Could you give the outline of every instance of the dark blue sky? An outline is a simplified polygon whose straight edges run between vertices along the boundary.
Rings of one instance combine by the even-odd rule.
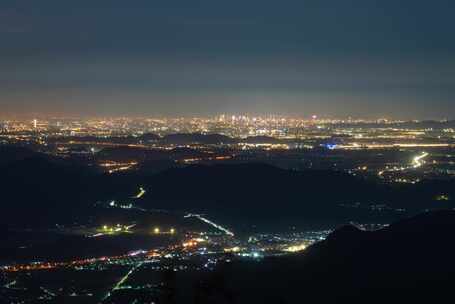
[[[22,114],[128,115],[201,115],[224,112],[273,113],[300,115],[317,114],[335,116],[417,118],[455,118],[455,1],[357,0],[319,0],[281,1],[254,0],[206,1],[173,0],[101,1],[1,0],[0,5],[0,105],[3,113]]]

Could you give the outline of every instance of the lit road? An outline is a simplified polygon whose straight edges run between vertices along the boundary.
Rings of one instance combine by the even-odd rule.
[[[225,233],[230,236],[234,236],[234,233],[227,229],[209,220],[201,215],[197,214],[189,214],[183,217],[186,218],[195,217],[204,222],[221,231]]]
[[[112,292],[113,292],[116,290],[120,289],[121,285],[128,280],[129,277],[144,264],[144,262],[140,262],[132,268],[131,268],[129,272],[119,280],[109,292],[105,295],[101,301],[101,303],[103,302],[111,296]]]
[[[413,160],[413,168],[417,168],[422,167],[424,163],[423,160],[424,159],[429,156],[429,153],[425,152],[422,155],[418,156],[416,156]]]
[[[390,169],[386,169],[379,172],[378,175],[381,176],[385,173],[388,172],[405,171],[411,169],[417,169],[423,166],[425,162],[424,163],[424,159],[428,157],[430,154],[426,152],[421,153],[423,154],[414,157],[412,161],[411,165],[401,167],[397,167]]]
[[[15,280],[11,282],[4,285],[3,287],[9,289],[13,287],[13,286],[17,284],[17,280]]]
[[[40,287],[41,290],[45,293],[52,298],[55,298],[57,295],[45,288],[44,287]]]
[[[140,187],[140,192],[133,198],[139,199],[145,195],[146,193],[146,192],[144,188]]]

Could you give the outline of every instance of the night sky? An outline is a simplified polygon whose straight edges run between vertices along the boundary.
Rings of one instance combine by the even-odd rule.
[[[378,118],[455,118],[455,0],[376,0],[327,0],[271,1],[263,0],[197,1],[193,0],[101,1],[1,0],[0,8],[0,113],[5,114],[109,115],[155,116],[164,115],[206,115],[224,112],[233,113],[307,115]]]

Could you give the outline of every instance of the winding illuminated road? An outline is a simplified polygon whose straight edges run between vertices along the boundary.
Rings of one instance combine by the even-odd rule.
[[[195,217],[204,222],[221,231],[225,233],[230,236],[234,236],[234,233],[227,229],[213,222],[206,218],[201,215],[197,214],[189,214],[183,217],[186,218]]]
[[[410,165],[403,167],[395,168],[391,169],[387,169],[380,171],[379,171],[378,175],[381,176],[385,173],[388,172],[404,171],[412,169],[417,169],[423,166],[425,162],[424,163],[424,159],[428,157],[430,154],[426,152],[421,153],[423,154],[414,157],[412,161],[411,165]]]

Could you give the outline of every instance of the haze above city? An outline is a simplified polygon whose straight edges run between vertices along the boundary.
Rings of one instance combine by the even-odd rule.
[[[0,5],[0,36],[2,43],[0,50],[0,106],[3,115],[112,116],[200,116],[224,113],[277,114],[309,117],[313,115],[341,118],[442,119],[454,119],[455,72],[452,11],[454,7],[453,1],[340,1],[232,1],[228,3],[216,3],[212,1],[171,1],[167,2],[147,1],[109,1],[109,5],[92,1],[67,2],[44,0],[40,1],[3,1]]]

